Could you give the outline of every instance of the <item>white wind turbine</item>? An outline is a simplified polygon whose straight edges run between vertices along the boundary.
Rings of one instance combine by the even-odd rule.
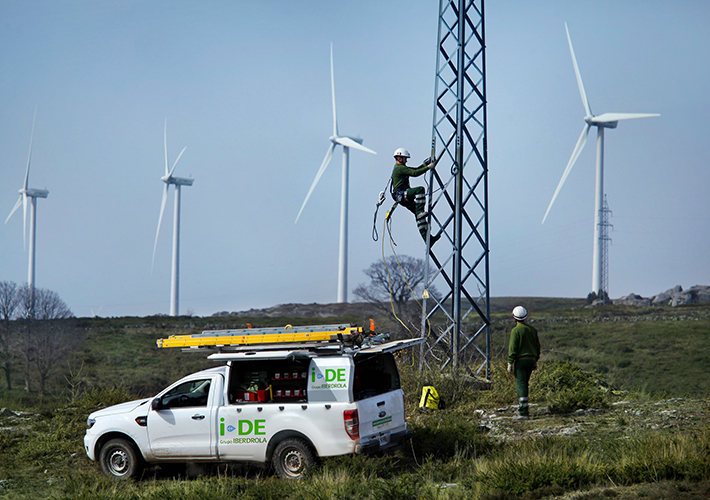
[[[581,98],[586,114],[584,118],[585,123],[584,127],[556,189],[542,221],[543,224],[555,200],[584,146],[591,127],[595,126],[597,130],[596,188],[595,193],[593,270],[592,291],[599,295],[601,291],[602,281],[602,255],[603,241],[601,217],[604,199],[603,177],[604,173],[604,128],[616,128],[620,120],[660,116],[659,114],[626,113],[605,113],[597,116],[593,115],[586,95],[566,22],[565,27],[570,51]]]
[[[338,131],[335,98],[333,60],[333,49],[331,44],[330,60],[331,64],[331,82],[333,117],[333,134],[329,139],[331,143],[320,167],[297,216],[295,222],[297,222],[318,182],[331,161],[335,147],[339,145],[343,146],[343,154],[341,192],[341,209],[338,279],[337,303],[347,302],[347,257],[348,235],[348,194],[349,172],[349,149],[353,148],[373,154],[378,154],[362,145],[363,139],[339,135]]]
[[[36,226],[36,198],[47,198],[48,191],[44,190],[29,188],[29,175],[31,159],[33,139],[37,109],[35,109],[32,128],[30,145],[26,170],[23,188],[19,190],[20,197],[4,223],[7,223],[20,206],[23,205],[23,245],[26,245],[27,233],[27,214],[28,198],[30,201],[30,226],[28,280],[28,287],[30,291],[30,303],[32,308],[34,304],[35,276],[35,248]]]
[[[153,265],[157,246],[158,238],[167,200],[169,187],[171,185],[175,186],[174,218],[173,233],[172,266],[171,289],[170,316],[177,316],[179,309],[179,256],[180,234],[180,208],[181,186],[191,186],[194,180],[190,178],[184,178],[172,176],[179,160],[186,149],[185,146],[176,159],[171,170],[168,166],[167,139],[167,120],[166,118],[164,132],[165,166],[165,174],[161,179],[165,184],[163,192],[160,214],[156,234],[153,255]]]

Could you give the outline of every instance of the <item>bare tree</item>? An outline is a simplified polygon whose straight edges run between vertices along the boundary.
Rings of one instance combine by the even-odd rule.
[[[23,362],[25,391],[30,393],[30,385],[33,366],[39,375],[40,389],[44,394],[47,379],[52,373],[53,368],[57,360],[68,353],[63,344],[68,341],[62,330],[51,326],[51,320],[72,318],[73,314],[66,304],[56,292],[47,289],[35,288],[34,293],[26,283],[19,290],[19,299],[16,317],[22,321],[17,328],[18,334],[13,349],[17,357]]]
[[[29,345],[31,353],[31,362],[35,366],[39,380],[39,386],[40,394],[45,394],[48,379],[57,372],[60,366],[59,362],[63,359],[78,346],[83,335],[81,331],[64,321],[54,321],[37,321],[29,337]]]
[[[0,319],[2,323],[0,326],[0,367],[4,371],[7,389],[11,391],[12,387],[11,377],[13,366],[13,355],[11,348],[13,337],[13,333],[10,327],[10,321],[14,316],[19,303],[20,297],[17,284],[9,281],[2,281],[0,284]]]
[[[57,293],[51,290],[39,288],[34,288],[34,294],[30,293],[29,285],[25,284],[19,290],[18,316],[25,319],[49,320],[50,319],[64,319],[74,317],[73,313]]]
[[[418,320],[421,314],[421,308],[417,301],[421,299],[424,290],[425,266],[424,260],[405,255],[399,257],[391,256],[384,261],[379,261],[372,264],[364,272],[371,280],[366,284],[359,284],[353,291],[354,295],[389,315],[395,314],[404,321],[415,327],[419,327]],[[438,295],[434,286],[427,291],[432,296]]]

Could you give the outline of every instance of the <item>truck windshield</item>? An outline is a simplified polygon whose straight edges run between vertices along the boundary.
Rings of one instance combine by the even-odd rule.
[[[356,401],[372,397],[395,390],[400,389],[400,381],[398,372],[394,358],[391,353],[375,353],[377,354],[355,356],[355,363],[354,397]]]

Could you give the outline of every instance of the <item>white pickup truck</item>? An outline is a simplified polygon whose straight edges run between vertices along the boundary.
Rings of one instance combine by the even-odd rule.
[[[294,343],[241,348],[230,353],[218,348],[208,358],[227,364],[186,376],[152,398],[128,402],[97,411],[89,415],[84,443],[89,459],[98,461],[105,475],[116,479],[139,478],[144,465],[171,462],[247,462],[270,463],[280,476],[292,478],[301,477],[320,457],[373,452],[396,446],[412,434],[406,422],[404,397],[393,352],[420,343],[423,339],[346,347],[341,343],[330,344]]]

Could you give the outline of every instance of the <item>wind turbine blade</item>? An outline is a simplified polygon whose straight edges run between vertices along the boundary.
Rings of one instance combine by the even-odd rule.
[[[370,149],[363,146],[357,142],[353,139],[348,137],[336,137],[335,142],[344,146],[356,149],[370,153],[376,155],[377,153]]]
[[[178,156],[169,174],[169,178],[173,173],[176,167],[179,160],[183,154],[186,149],[186,146],[185,146]]]
[[[162,220],[166,205],[168,194],[169,184],[165,182],[165,188],[163,192],[161,207],[158,224],[157,228],[151,267],[151,274],[153,270],[155,256],[156,252],[158,239],[161,226]]]
[[[586,114],[586,116],[591,116],[592,112],[584,88],[580,71],[579,70],[577,62],[566,22],[565,23],[565,27],[566,31],[571,55],[579,89],[580,94]]]
[[[579,138],[568,163],[560,180],[541,223],[543,225],[553,204],[577,159],[586,143],[588,134],[591,127],[589,124],[586,124]]]
[[[169,176],[168,158],[167,147],[167,118],[165,119],[164,134],[164,142],[165,164],[165,176]]]
[[[310,188],[299,212],[296,218],[295,223],[297,223],[304,208],[305,208],[306,204],[325,170],[329,164],[332,158],[335,146],[332,142],[326,154],[319,170]]]
[[[28,183],[30,167],[32,150],[33,142],[33,138],[35,126],[37,109],[36,105],[33,121],[30,144],[27,163],[26,174],[24,182],[24,189],[27,190],[28,188]]]
[[[338,137],[337,121],[336,106],[334,84],[334,78],[333,55],[333,47],[331,42],[331,52],[330,56],[331,68],[331,85],[332,97],[333,119],[333,136]]]
[[[27,192],[23,191],[21,197],[22,195],[23,211],[23,248],[25,244],[26,246],[26,240],[27,240],[26,236],[27,228]]]
[[[5,225],[7,223],[12,216],[22,204],[23,198],[21,194],[18,200],[11,211],[9,215],[5,221]]]
[[[592,119],[592,123],[603,123],[614,122],[627,119],[635,119],[639,118],[656,117],[661,115],[659,114],[631,113],[605,113],[598,116],[596,116]]]

